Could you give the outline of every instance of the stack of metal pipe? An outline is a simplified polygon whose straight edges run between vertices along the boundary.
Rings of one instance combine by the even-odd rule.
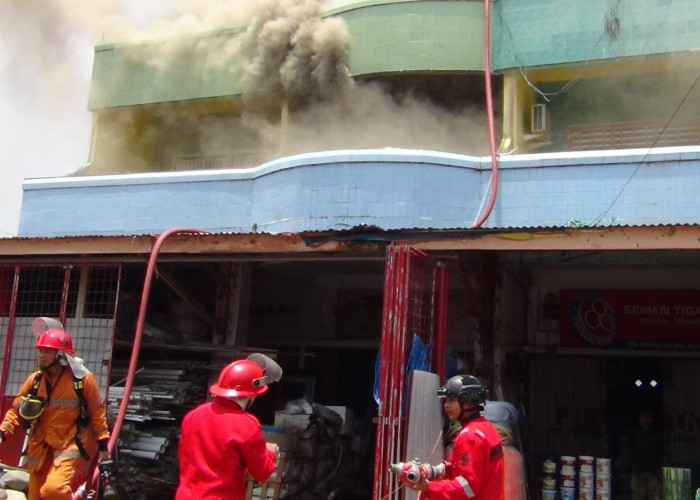
[[[124,423],[121,429],[115,454],[121,482],[133,498],[172,499],[177,483],[177,439],[179,435],[179,422],[187,411],[203,401],[206,396],[206,383],[196,383],[190,380],[178,380],[184,370],[169,370],[159,372],[160,375],[167,374],[163,378],[143,381],[143,385],[135,385],[132,389],[127,406]],[[123,387],[117,385],[109,387],[108,398],[109,403],[108,412],[111,418],[115,417],[124,395]],[[141,374],[154,371],[148,368],[138,375],[141,384]]]

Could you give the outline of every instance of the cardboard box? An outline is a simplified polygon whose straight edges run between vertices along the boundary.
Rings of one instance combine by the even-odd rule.
[[[275,415],[274,423],[275,427],[284,428],[290,428],[300,430],[306,430],[310,424],[310,415],[306,414],[290,414],[283,411],[277,411]]]
[[[276,443],[281,451],[294,451],[298,446],[298,437],[295,430],[291,429],[272,426],[262,426],[262,431],[265,441],[269,443]]]

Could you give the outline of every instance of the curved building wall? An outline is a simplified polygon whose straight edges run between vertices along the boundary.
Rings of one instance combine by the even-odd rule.
[[[433,1],[417,0],[392,2],[358,2],[335,8],[324,15],[337,17],[346,22],[350,38],[349,69],[352,76],[416,72],[466,72],[483,70],[483,5],[477,1]],[[233,65],[219,58],[231,51],[231,40],[242,33],[243,28],[238,27],[196,36],[167,45],[161,41],[145,41],[139,44],[101,44],[95,50],[89,108],[93,110],[112,107],[233,96],[270,90],[263,85],[254,88],[244,85]]]
[[[263,232],[272,233],[345,230],[364,225],[387,229],[470,229],[488,199],[491,179],[490,158],[425,151],[389,149],[334,151],[286,157],[251,169],[42,179],[25,181],[18,236],[24,237],[156,234],[173,227],[196,227],[216,232]],[[500,158],[499,194],[492,213],[482,228],[565,227],[596,227],[674,224],[696,224],[700,206],[700,177],[694,174],[700,161],[700,149],[690,147],[603,153],[522,155]]]
[[[483,71],[483,7],[481,2],[465,1],[415,1],[411,2],[372,3],[363,2],[339,11],[335,14],[347,23],[351,36],[350,69],[353,76],[412,71],[417,72],[449,71],[454,72]]]

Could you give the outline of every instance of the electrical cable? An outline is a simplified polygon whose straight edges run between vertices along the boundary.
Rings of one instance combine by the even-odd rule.
[[[584,65],[576,76],[561,87],[555,91],[549,92],[545,92],[529,79],[523,65],[516,61],[516,65],[523,78],[528,85],[548,103],[551,98],[568,91],[572,87],[581,80],[590,65],[592,58],[594,52],[604,37],[608,33],[605,26],[596,41],[589,51],[585,60],[582,64]],[[504,31],[507,35],[513,55],[515,56],[516,52],[514,39],[512,33],[508,24],[501,14],[499,14]],[[609,8],[606,14],[606,20],[608,15],[612,8]]]
[[[616,6],[610,7],[606,13],[604,21],[604,29],[590,50],[584,63],[585,65],[576,76],[554,92],[544,92],[533,83],[528,77],[522,64],[517,64],[518,69],[526,82],[530,87],[544,99],[549,102],[551,98],[567,91],[581,79],[590,64],[593,53],[603,38],[606,34],[612,37],[617,38],[617,33],[610,32],[611,21],[616,20],[618,11]],[[608,207],[596,218],[592,224],[586,224],[586,226],[597,226],[617,202],[652,150],[656,146],[668,127],[679,111],[697,84],[700,79],[700,72],[697,77],[682,100],[655,139],[653,143],[623,185],[617,195]],[[504,31],[507,35],[513,54],[515,54],[515,45],[512,33],[508,24],[500,13],[500,18]],[[618,4],[621,0],[616,0]]]

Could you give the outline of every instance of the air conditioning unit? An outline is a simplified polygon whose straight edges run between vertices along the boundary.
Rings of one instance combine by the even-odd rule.
[[[531,113],[531,133],[548,133],[550,126],[550,117],[546,105],[542,103],[532,104]]]

